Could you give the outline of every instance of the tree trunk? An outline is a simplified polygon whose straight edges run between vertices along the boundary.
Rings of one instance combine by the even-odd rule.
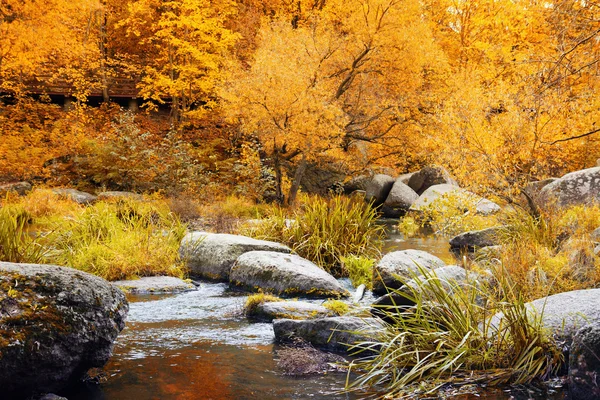
[[[295,202],[296,198],[300,185],[301,181],[308,166],[308,163],[303,156],[295,172],[291,187],[290,188],[286,203],[288,206],[292,206]]]
[[[282,180],[281,162],[279,152],[275,149],[274,156],[274,163],[275,179],[276,201],[279,203],[283,203]]]

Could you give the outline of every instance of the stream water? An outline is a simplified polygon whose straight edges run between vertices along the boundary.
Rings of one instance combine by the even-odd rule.
[[[330,373],[323,375],[303,377],[285,376],[277,366],[277,345],[273,344],[274,335],[271,323],[251,323],[239,314],[247,296],[228,291],[226,284],[202,283],[197,291],[167,296],[150,295],[130,298],[130,311],[126,327],[117,339],[113,356],[104,369],[100,383],[83,385],[64,394],[71,400],[130,400],[253,399],[358,399],[362,396],[341,393],[346,377],[346,373]],[[412,248],[425,250],[449,262],[453,262],[453,257],[448,249],[447,240],[433,237],[405,239],[388,223],[388,237],[385,244],[385,252]],[[462,395],[451,398],[468,400],[482,397],[487,400],[565,398],[561,393],[551,395],[532,392],[527,389],[522,392],[498,390],[487,392],[484,396]]]

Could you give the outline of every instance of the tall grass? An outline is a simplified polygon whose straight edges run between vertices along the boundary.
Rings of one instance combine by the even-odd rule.
[[[47,263],[68,266],[95,274],[109,280],[114,280],[152,275],[162,275],[183,276],[185,272],[184,265],[178,254],[179,244],[187,228],[169,209],[164,201],[137,201],[128,199],[111,202],[99,202],[89,207],[82,207],[71,201],[62,199],[50,192],[42,190],[33,192],[24,198],[6,200],[0,210],[0,260],[18,262]]]
[[[358,353],[367,350],[375,353],[350,362],[350,371],[358,374],[358,378],[347,382],[347,390],[382,390],[387,398],[396,398],[411,394],[415,389],[433,393],[442,384],[449,382],[457,384],[474,383],[486,383],[490,385],[527,383],[537,378],[545,378],[556,372],[562,360],[562,354],[547,331],[542,326],[540,316],[527,309],[524,300],[504,270],[496,270],[495,274],[499,285],[495,289],[482,285],[455,286],[452,291],[448,291],[446,285],[431,272],[421,271],[424,275],[416,278],[417,286],[407,295],[415,301],[416,305],[408,308],[380,308],[389,323],[370,340],[357,346]],[[502,313],[502,318],[492,318],[498,313]]]
[[[287,218],[283,210],[275,211],[272,216],[264,220],[258,225],[248,226],[242,230],[243,233],[260,239],[276,241],[286,244],[301,256],[310,260],[336,276],[348,276],[348,271],[344,267],[342,260],[344,256],[354,255],[375,258],[379,256],[385,229],[377,223],[377,215],[374,209],[369,205],[360,200],[337,196],[330,199],[324,199],[316,196],[306,197],[304,204]]]

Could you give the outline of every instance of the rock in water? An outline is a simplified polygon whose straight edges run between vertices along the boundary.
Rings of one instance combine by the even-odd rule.
[[[103,366],[111,356],[114,340],[124,327],[128,304],[122,291],[103,279],[74,269],[49,265],[19,264],[0,262],[0,384],[2,395],[8,398],[21,398],[36,394],[56,392],[80,379],[91,368]]]
[[[397,251],[386,254],[375,266],[373,272],[373,293],[380,295],[386,294],[389,289],[397,289],[404,285],[405,282],[411,279],[415,276],[421,275],[420,268],[428,271],[440,267],[445,266],[445,263],[439,258],[424,251],[411,249],[407,250]]]
[[[264,302],[256,306],[256,308],[247,316],[253,319],[270,322],[276,319],[280,319],[284,318],[291,319],[304,319],[319,318],[333,316],[333,312],[321,305],[310,303],[303,301],[279,301],[275,302]]]
[[[190,232],[183,239],[179,251],[180,256],[186,261],[191,275],[218,281],[228,281],[231,268],[238,257],[246,252],[255,251],[267,251],[285,253],[287,254],[291,252],[290,248],[282,244],[268,241],[259,240],[240,235],[222,234],[218,234],[203,232]]]
[[[495,238],[504,227],[492,227],[481,230],[464,232],[452,238],[449,242],[451,249],[456,250],[465,249],[472,252],[478,249],[486,247],[494,246],[498,244],[498,239]]]
[[[298,338],[302,339],[315,347],[331,351],[342,352],[348,351],[351,346],[365,341],[372,340],[372,334],[382,329],[383,327],[382,323],[375,319],[371,318],[345,317],[335,317],[306,320],[279,319],[274,321],[273,327],[276,341],[285,343]]]
[[[383,205],[382,210],[384,216],[393,218],[398,217],[406,213],[419,196],[414,190],[402,182],[401,178],[398,178],[395,182]]]
[[[296,255],[265,251],[251,251],[240,256],[231,270],[230,281],[232,285],[251,290],[260,290],[281,295],[295,296],[328,297],[348,296],[349,294],[334,277],[311,262]]]
[[[382,174],[374,175],[370,182],[366,186],[366,191],[365,198],[367,202],[372,202],[374,206],[379,206],[385,201],[393,186],[395,182],[394,178],[388,175]]]

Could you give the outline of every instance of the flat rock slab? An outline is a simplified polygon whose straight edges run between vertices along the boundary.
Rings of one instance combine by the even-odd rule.
[[[23,398],[33,395],[56,392],[80,380],[90,368],[103,367],[111,355],[114,341],[124,326],[129,307],[124,293],[115,286],[96,276],[74,269],[50,265],[22,264],[0,262],[0,385],[3,398]]]
[[[307,320],[280,319],[274,320],[273,327],[276,341],[283,343],[292,341],[296,338],[300,338],[318,348],[330,351],[339,352],[346,352],[350,350],[351,346],[361,342],[372,340],[372,336],[383,327],[381,321],[373,318],[345,317],[332,317]]]
[[[157,276],[153,277],[142,277],[141,279],[116,281],[112,283],[117,286],[126,293],[131,294],[153,294],[176,293],[191,291],[196,290],[196,286],[191,283],[175,277],[165,276]]]
[[[251,318],[269,322],[275,319],[293,319],[297,320],[302,319],[320,318],[333,316],[333,312],[321,305],[302,301],[278,301],[276,302],[265,302],[258,305],[255,309],[253,313],[248,316]]]
[[[254,291],[258,290],[279,295],[317,297],[316,298],[349,296],[349,294],[334,277],[311,262],[299,256],[267,251],[252,251],[240,255],[231,270],[230,281],[231,285]]]
[[[51,191],[60,196],[68,198],[73,201],[79,204],[86,205],[94,203],[98,199],[97,196],[93,195],[89,193],[70,188],[56,188]]]
[[[445,263],[439,258],[424,251],[410,249],[408,250],[397,251],[386,254],[375,266],[373,272],[373,293],[380,295],[386,294],[390,288],[390,290],[399,288],[407,281],[411,279],[415,276],[421,275],[420,269],[429,270],[440,267],[445,266]]]
[[[226,234],[219,234],[203,232],[191,232],[184,237],[180,245],[179,254],[186,262],[191,275],[217,281],[228,281],[231,269],[234,263],[240,255],[252,251],[268,251],[288,254],[291,253],[291,249],[283,244],[273,242],[254,239],[246,236]]]
[[[32,185],[27,182],[14,182],[8,183],[0,184],[0,194],[4,195],[5,194],[10,192],[14,192],[21,196],[25,195],[32,190]]]
[[[498,241],[495,236],[500,232],[503,227],[492,227],[487,229],[464,232],[452,238],[449,242],[451,249],[457,250],[464,249],[472,252],[478,249],[498,245]]]

